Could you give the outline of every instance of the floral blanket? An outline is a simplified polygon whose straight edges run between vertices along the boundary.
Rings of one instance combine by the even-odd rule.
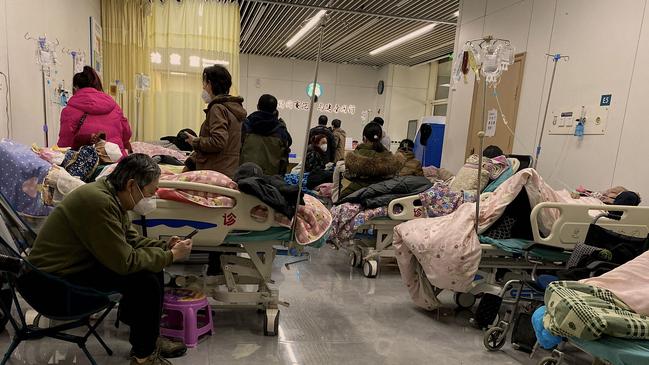
[[[442,289],[448,289],[458,292],[464,292],[469,289],[479,265],[481,257],[480,243],[474,229],[475,217],[475,203],[466,203],[450,214],[438,217],[412,220],[395,227],[393,244],[396,250],[398,263],[403,281],[408,288],[412,299],[422,308],[435,309],[439,303],[430,286]],[[522,189],[526,190],[531,207],[545,201],[580,204],[598,204],[596,199],[571,199],[569,192],[554,190],[546,184],[538,173],[532,169],[526,169],[519,172],[505,182],[492,194],[482,200],[478,222],[479,233],[483,232],[499,219],[509,203],[513,201]],[[556,210],[546,209],[539,216],[539,222],[542,233],[547,234],[559,214]],[[419,276],[422,270],[428,280],[422,283]]]
[[[141,142],[131,142],[132,148],[134,153],[142,153],[147,155],[151,157],[163,155],[170,156],[177,158],[179,161],[183,162],[188,158],[185,154],[179,151],[161,146],[149,143]]]
[[[332,229],[330,240],[334,245],[341,247],[348,246],[351,240],[358,228],[368,223],[370,220],[388,216],[388,207],[381,207],[367,210],[363,210],[360,204],[345,203],[332,208],[331,212],[333,216]],[[463,203],[475,201],[475,195],[467,192],[455,192],[451,190],[446,182],[438,181],[429,189],[419,195],[424,211],[426,217],[437,217],[447,215],[454,211]]]

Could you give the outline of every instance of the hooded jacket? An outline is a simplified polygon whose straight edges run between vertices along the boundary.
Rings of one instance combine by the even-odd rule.
[[[385,150],[382,152],[375,151],[370,143],[364,143],[357,146],[356,150],[345,157],[345,171],[343,185],[344,189],[341,193],[341,199],[357,190],[382,181],[394,178],[403,166],[403,161],[402,157],[394,155],[389,151]]]
[[[404,159],[404,164],[402,168],[399,173],[399,176],[423,176],[423,171],[422,166],[420,161],[416,159],[414,153],[411,151],[406,151],[400,150],[396,153]]]
[[[288,167],[290,147],[292,143],[292,139],[283,120],[277,118],[275,114],[262,111],[257,111],[248,116],[243,125],[243,138],[240,160],[240,165],[248,162],[252,162],[260,166],[266,175],[282,175],[286,173]]]
[[[195,170],[213,170],[232,177],[239,165],[241,142],[242,124],[247,114],[246,110],[242,107],[243,98],[227,95],[218,95],[210,102],[205,110],[206,119],[201,126],[199,137],[193,140],[192,145],[194,151],[188,160],[187,165],[195,164]]]
[[[105,132],[107,142],[118,144],[124,156],[130,148],[131,128],[121,109],[112,97],[91,87],[79,89],[70,99],[66,107],[62,110],[61,114],[59,138],[57,143],[58,147],[74,147],[75,137],[84,135],[89,136],[101,132]],[[86,116],[80,127],[80,122],[84,115]]]
[[[370,209],[387,206],[392,200],[403,197],[421,193],[433,187],[428,179],[422,176],[402,176],[371,185],[356,191],[340,201],[336,204],[349,203],[360,203],[365,209]]]
[[[340,161],[344,159],[345,155],[345,151],[346,133],[343,129],[339,128],[333,130],[334,139],[336,146],[334,162]]]
[[[327,162],[334,162],[335,155],[336,151],[336,145],[334,136],[331,130],[324,126],[318,125],[310,130],[309,135],[309,142],[312,137],[316,135],[321,134],[325,136],[327,140],[328,147],[326,155],[327,155]]]

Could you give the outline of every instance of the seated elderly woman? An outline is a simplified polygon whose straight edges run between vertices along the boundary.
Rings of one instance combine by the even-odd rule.
[[[163,269],[174,262],[188,258],[193,242],[173,237],[167,242],[141,236],[131,225],[129,210],[141,216],[150,213],[155,207],[155,196],[161,172],[157,164],[148,156],[141,154],[132,154],[122,159],[109,176],[77,188],[62,201],[49,216],[40,231],[28,258],[31,263],[39,269],[62,278],[73,284],[92,288],[104,292],[118,292],[122,294],[120,305],[120,320],[129,325],[133,359],[130,364],[164,365],[171,364],[162,357],[175,357],[183,355],[186,351],[185,345],[159,337],[163,294]]]
[[[366,125],[363,131],[363,143],[358,145],[356,149],[345,157],[345,170],[343,175],[342,190],[340,194],[341,199],[357,190],[382,181],[394,178],[403,167],[404,161],[402,157],[394,155],[381,144],[382,135],[382,127],[378,124],[373,122]]]

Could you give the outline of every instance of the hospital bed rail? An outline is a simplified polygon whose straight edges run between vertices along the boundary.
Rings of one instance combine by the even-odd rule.
[[[143,235],[163,240],[176,236],[183,237],[195,229],[200,230],[193,238],[194,250],[201,251],[228,253],[220,256],[221,275],[207,276],[205,270],[199,275],[182,275],[180,279],[174,278],[174,283],[182,283],[182,286],[202,291],[217,302],[212,307],[221,308],[255,308],[265,312],[263,319],[264,334],[270,336],[278,335],[279,317],[278,304],[286,304],[279,301],[279,290],[271,278],[273,263],[276,253],[275,245],[282,245],[291,240],[290,229],[280,227],[275,221],[275,211],[256,197],[232,189],[194,182],[168,181],[161,180],[158,188],[165,188],[216,194],[234,199],[234,205],[214,208],[200,206],[196,204],[157,199],[157,209],[145,216],[132,216],[134,226],[139,227]],[[265,217],[252,218],[252,212],[260,207],[265,213]]]

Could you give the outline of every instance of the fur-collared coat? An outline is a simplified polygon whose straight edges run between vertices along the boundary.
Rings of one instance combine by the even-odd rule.
[[[403,167],[404,161],[402,157],[394,155],[389,151],[378,152],[374,150],[372,144],[368,143],[364,143],[359,145],[353,153],[348,154],[345,158],[345,169],[343,185],[344,189],[341,193],[342,198],[361,188],[389,179],[394,178]]]

